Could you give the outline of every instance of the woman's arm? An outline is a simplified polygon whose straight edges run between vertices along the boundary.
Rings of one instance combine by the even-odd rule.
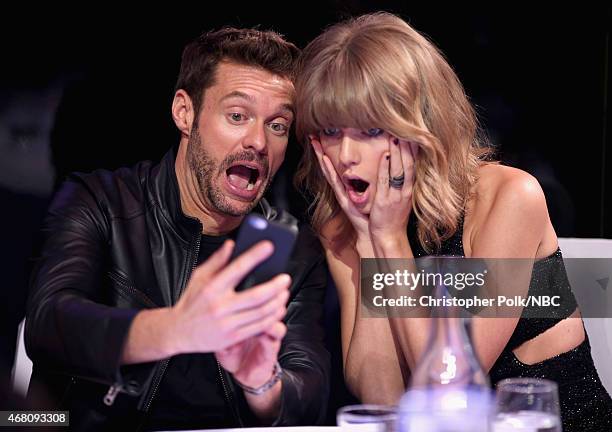
[[[359,273],[360,265],[359,256],[351,244],[340,248],[333,248],[331,242],[322,237],[322,243],[324,247],[329,268],[337,289],[340,305],[342,350],[345,381],[353,394],[365,403],[395,404],[404,392],[405,386],[400,363],[401,356],[396,347],[388,320],[381,318],[365,318],[361,316],[361,311],[359,289]],[[330,238],[332,222],[324,230],[325,237]]]
[[[556,249],[556,242],[550,222],[542,189],[535,178],[520,170],[498,166],[487,166],[480,169],[480,177],[475,200],[468,207],[468,214],[470,229],[465,231],[468,235],[463,239],[466,256],[482,258],[534,258],[548,255]],[[474,318],[472,322],[474,347],[483,367],[487,371],[492,367],[506,345],[516,326],[519,316],[511,318]],[[422,355],[428,330],[428,321],[420,319],[390,319],[392,327],[398,335],[402,351],[410,366],[414,368],[414,361]],[[531,266],[522,266],[521,272],[509,274],[510,269],[501,269],[497,277],[506,283],[513,283],[520,292],[527,292],[531,275]],[[412,254],[397,245],[381,244],[375,248],[381,257],[396,257],[411,258]]]
[[[490,166],[481,170],[484,177],[481,182],[490,181],[494,186],[489,192],[482,188],[484,194],[495,194],[487,200],[483,199],[484,215],[475,214],[477,218],[470,241],[470,256],[476,258],[528,258],[533,259],[549,255],[557,249],[556,236],[550,222],[544,194],[541,187],[535,178],[520,170],[498,166]],[[472,328],[474,346],[485,371],[489,371],[503,350],[511,336],[519,320],[519,316],[509,318],[474,318]],[[512,284],[514,292],[526,293],[530,284],[532,265],[517,266],[502,266],[499,280]],[[554,243],[546,245],[545,239],[550,236],[554,237],[547,243]],[[547,229],[553,232],[547,236]],[[475,208],[476,213],[481,209]]]

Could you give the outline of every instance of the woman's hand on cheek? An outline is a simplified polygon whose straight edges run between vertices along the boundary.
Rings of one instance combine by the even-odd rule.
[[[363,239],[367,237],[369,242],[368,217],[357,210],[349,198],[343,184],[329,157],[324,152],[318,137],[311,135],[310,140],[312,146],[315,153],[324,176],[334,192],[337,201],[355,229],[358,239]]]
[[[369,228],[371,237],[374,244],[381,247],[398,246],[398,242],[407,241],[407,226],[409,217],[412,210],[412,196],[415,168],[415,156],[413,150],[416,146],[407,141],[403,141],[390,136],[389,151],[382,155],[379,165],[376,193],[370,212]],[[395,179],[395,185],[390,185],[390,180]],[[401,180],[402,174],[404,179],[400,186]]]

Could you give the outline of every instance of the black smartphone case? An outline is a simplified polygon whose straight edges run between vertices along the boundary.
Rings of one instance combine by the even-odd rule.
[[[248,215],[243,222],[238,233],[234,250],[232,256],[232,260],[260,241],[267,240],[271,241],[274,245],[274,252],[270,257],[253,269],[253,271],[242,280],[236,288],[236,291],[240,291],[269,280],[280,273],[286,271],[286,267],[296,239],[296,232],[292,227],[276,221],[269,221],[262,217],[257,215]]]

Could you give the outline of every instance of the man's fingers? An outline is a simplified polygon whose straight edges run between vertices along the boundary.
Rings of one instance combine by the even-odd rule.
[[[251,341],[241,341],[243,342],[236,343],[225,349],[216,352],[215,355],[217,359],[228,372],[232,373],[239,369],[240,365],[243,360],[244,353],[248,351]]]
[[[274,252],[274,247],[271,242],[266,240],[258,243],[239,256],[231,262],[222,270],[216,275],[214,283],[221,291],[232,289],[249,273],[259,264],[269,257]]]
[[[244,340],[248,338],[262,333],[274,324],[280,320],[274,315],[270,315],[263,319],[257,321],[245,326],[241,327],[237,329],[233,332],[233,341],[238,342]]]
[[[266,302],[262,304],[252,308],[239,311],[231,315],[227,318],[229,321],[229,327],[233,329],[245,326],[259,320],[264,319],[269,316],[274,316],[278,319],[282,319],[286,312],[286,303],[289,296],[289,292],[285,291]]]
[[[221,356],[226,357],[233,356],[239,353],[244,348],[241,343],[237,343],[219,351],[218,354]]]
[[[227,309],[229,313],[247,310],[258,307],[276,298],[281,295],[288,295],[288,288],[291,282],[290,276],[286,274],[282,274],[275,277],[269,281],[248,289],[233,296],[230,304]]]
[[[281,339],[272,338],[272,337],[265,333],[257,337],[262,351],[262,356],[266,359],[276,361],[278,357],[278,353],[280,349],[281,343]]]
[[[287,328],[285,324],[282,322],[278,322],[276,323],[275,323],[267,329],[265,331],[265,335],[272,339],[277,340],[279,341],[283,339],[287,332]]]

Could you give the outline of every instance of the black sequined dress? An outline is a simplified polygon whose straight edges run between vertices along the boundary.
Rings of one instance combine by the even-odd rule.
[[[563,262],[561,250],[557,249],[553,254],[534,263],[528,295],[539,295],[537,293],[554,291],[566,299],[557,317],[547,318],[529,318],[534,311],[525,308],[510,339],[498,359],[489,372],[491,383],[495,386],[501,379],[513,377],[525,377],[544,378],[554,381],[558,384],[563,432],[596,432],[612,431],[612,400],[602,384],[593,362],[588,336],[580,345],[571,350],[535,364],[525,364],[514,355],[513,350],[525,342],[542,333],[573,313],[577,306],[575,299],[572,293]],[[461,219],[456,234],[442,243],[437,255],[465,256],[462,242],[463,226],[463,219]],[[416,234],[416,219],[413,212],[408,225],[408,237],[414,256],[418,258],[427,254],[418,241]]]

